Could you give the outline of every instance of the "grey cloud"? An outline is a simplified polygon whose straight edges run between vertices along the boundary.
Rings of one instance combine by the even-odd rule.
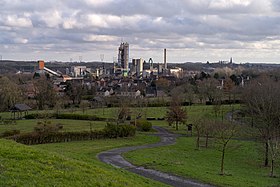
[[[140,50],[151,49],[171,48],[175,50],[188,49],[200,50],[213,49],[244,49],[256,46],[272,46],[272,51],[279,40],[280,17],[275,11],[280,10],[280,3],[275,0],[246,0],[242,1],[232,0],[178,0],[174,1],[162,0],[155,0],[151,1],[141,0],[89,0],[61,1],[51,0],[47,1],[39,0],[14,1],[6,0],[0,0],[0,33],[0,45],[9,45],[20,52],[20,46],[12,46],[16,44],[24,44],[24,51],[30,50],[30,53],[44,49],[55,54],[62,51],[80,54],[82,53],[89,54],[94,51],[108,51],[108,48],[118,46],[122,39],[127,41]],[[270,44],[273,40],[274,44]]]

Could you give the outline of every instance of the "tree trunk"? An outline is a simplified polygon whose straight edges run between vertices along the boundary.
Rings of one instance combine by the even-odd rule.
[[[224,164],[225,152],[226,144],[224,144],[223,147],[222,152],[221,165],[221,171],[220,169],[221,175],[224,175]]]
[[[176,121],[176,130],[178,130],[178,121]]]
[[[272,159],[271,162],[271,166],[270,177],[274,177],[274,159]]]
[[[264,166],[267,167],[268,165],[269,159],[268,161],[269,152],[268,154],[269,150],[269,145],[267,141],[265,144],[265,159]]]
[[[198,130],[197,139],[196,146],[198,150],[200,146],[200,134]]]
[[[209,136],[210,135],[206,134],[205,147],[208,148],[208,144]]]

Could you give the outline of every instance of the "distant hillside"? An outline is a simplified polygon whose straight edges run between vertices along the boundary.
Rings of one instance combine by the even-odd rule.
[[[112,169],[101,168],[92,164],[70,159],[59,155],[55,153],[51,153],[32,147],[25,146],[11,141],[0,139],[0,186],[53,186],[127,186],[153,186],[146,180],[142,180],[132,174],[117,172]]]

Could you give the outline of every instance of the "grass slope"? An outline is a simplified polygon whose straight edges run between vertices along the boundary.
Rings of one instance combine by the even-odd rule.
[[[0,186],[72,186],[164,186],[161,184],[130,173],[126,171],[117,169],[99,162],[96,158],[96,153],[109,148],[114,147],[113,140],[109,140],[109,147],[107,141],[103,141],[101,140],[97,142],[92,141],[84,142],[74,142],[62,144],[53,144],[38,146],[30,147],[13,142],[0,139]],[[133,145],[144,141],[139,136],[135,141],[133,139],[127,140],[116,139],[117,145],[129,144],[129,140]],[[155,139],[147,141],[156,141]],[[59,149],[58,153],[54,152]]]
[[[162,171],[169,172],[183,176],[193,178],[220,186],[247,187],[256,187],[275,186],[280,185],[280,166],[278,161],[276,172],[279,178],[272,178],[268,177],[269,172],[269,168],[262,167],[262,159],[258,150],[259,149],[257,144],[253,142],[233,141],[231,150],[227,151],[225,161],[225,169],[227,175],[223,176],[219,175],[221,153],[213,147],[208,149],[195,150],[195,138],[180,137],[175,145],[150,149],[139,150],[132,152],[126,153],[125,157],[129,160],[138,165],[146,166],[150,168],[154,168]],[[238,149],[234,149],[234,147],[239,147]],[[158,155],[161,155],[159,159]]]

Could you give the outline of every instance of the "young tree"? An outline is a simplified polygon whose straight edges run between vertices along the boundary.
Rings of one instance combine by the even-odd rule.
[[[215,139],[218,146],[219,151],[221,151],[221,157],[220,174],[223,175],[224,175],[224,168],[225,156],[228,145],[230,141],[233,137],[236,132],[236,126],[232,124],[216,121],[213,134]]]
[[[215,126],[215,121],[209,119],[205,119],[204,123],[203,132],[202,132],[205,138],[205,148],[208,148],[209,142],[209,141],[210,136],[212,136],[214,132]]]
[[[117,124],[122,123],[126,120],[130,113],[130,111],[129,107],[125,104],[121,104],[121,105],[118,110],[117,113],[117,117],[116,115],[117,119],[116,120]]]
[[[86,110],[89,106],[89,102],[87,101],[81,101],[79,107],[80,108],[82,109],[83,114],[84,114]]]
[[[205,125],[205,118],[201,117],[199,118],[198,118],[194,121],[193,125],[196,132],[197,139],[196,140],[196,148],[199,149],[200,147],[200,139],[202,135],[203,129]]]
[[[178,127],[179,123],[184,123],[186,121],[187,117],[187,113],[181,106],[181,102],[179,98],[173,97],[171,103],[169,108],[168,106],[168,112],[167,110],[166,118],[167,122],[171,124],[175,122],[176,131],[177,129],[178,131]]]
[[[274,174],[275,168],[275,162],[279,156],[280,154],[280,130],[279,128],[275,128],[272,132],[271,137],[268,141],[268,145],[270,153],[271,162],[270,171],[270,177],[274,177],[276,175]]]

